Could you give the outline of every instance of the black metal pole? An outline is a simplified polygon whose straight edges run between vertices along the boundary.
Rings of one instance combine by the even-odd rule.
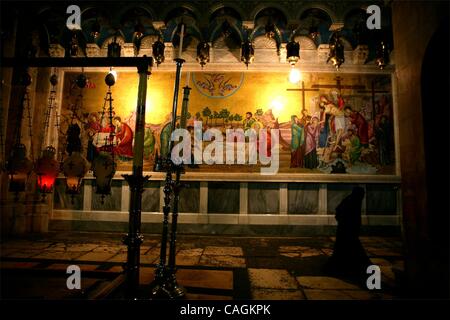
[[[176,121],[176,117],[178,106],[178,101],[179,87],[181,75],[181,71],[182,65],[185,61],[184,59],[178,58],[174,60],[176,63],[176,74],[174,92],[173,104],[172,111],[172,116],[171,127],[172,133],[175,129]],[[171,138],[169,141],[169,145],[167,159],[170,159],[173,145],[173,142]]]
[[[173,142],[170,136],[168,152],[165,158],[162,159],[166,173],[165,185],[163,190],[164,194],[163,219],[163,227],[161,241],[160,260],[155,273],[155,278],[151,286],[151,296],[154,298],[178,298],[179,294],[173,291],[173,283],[171,273],[167,271],[166,261],[168,234],[168,222],[171,206],[170,208],[171,195],[174,190],[174,182],[172,178],[172,174],[175,168],[171,158],[171,153],[173,146]],[[180,85],[181,72],[182,64],[186,61],[180,58],[174,60],[176,63],[176,73],[172,111],[171,128],[171,133],[175,130],[178,105],[179,83]],[[174,202],[174,206],[178,206],[178,202]]]
[[[151,296],[154,298],[166,298],[170,297],[170,293],[166,287],[166,280],[167,276],[166,261],[167,246],[168,232],[168,219],[170,212],[170,205],[172,189],[172,177],[171,166],[169,165],[167,169],[165,184],[163,191],[164,193],[163,220],[163,227],[161,241],[160,256],[160,260],[155,273],[155,278],[151,286]]]
[[[176,279],[176,237],[177,231],[178,209],[180,192],[183,186],[180,181],[180,176],[183,169],[182,164],[175,168],[176,175],[176,179],[173,187],[174,193],[173,214],[172,212],[171,231],[170,244],[169,259],[167,275],[168,288],[171,294],[171,298],[175,299],[179,299],[184,298],[186,294],[186,290],[180,285],[178,283]]]
[[[141,233],[141,206],[143,187],[144,182],[148,179],[148,176],[143,177],[143,153],[146,99],[147,87],[147,81],[149,74],[148,69],[149,65],[145,63],[138,64],[139,83],[135,130],[135,136],[133,154],[133,164],[132,175],[123,175],[130,186],[129,224],[129,232],[123,241],[128,247],[126,270],[126,296],[133,299],[137,298],[137,291],[139,286],[140,246],[143,241],[143,237]]]

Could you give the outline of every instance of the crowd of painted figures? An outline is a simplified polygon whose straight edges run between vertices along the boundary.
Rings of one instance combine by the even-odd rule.
[[[299,115],[292,115],[289,122],[279,123],[271,109],[264,111],[260,108],[254,112],[246,112],[241,121],[225,121],[219,125],[203,121],[200,112],[188,119],[188,129],[193,126],[194,121],[202,121],[204,131],[212,127],[222,130],[225,135],[226,129],[253,129],[257,131],[266,130],[267,134],[267,156],[271,156],[271,129],[280,129],[280,149],[291,151],[290,168],[296,168],[319,169],[330,165],[338,160],[343,162],[345,166],[350,167],[356,164],[365,164],[376,167],[390,165],[393,161],[393,151],[392,113],[388,96],[380,96],[373,107],[369,103],[357,110],[344,102],[342,97],[334,101],[325,95],[320,95],[317,99],[317,112],[311,113],[306,110],[302,110]],[[107,138],[111,137],[110,132],[114,132],[114,151],[119,160],[126,161],[131,160],[133,156],[133,114],[123,120],[118,116],[113,115],[113,125],[98,113],[92,113],[87,116],[84,126],[89,135],[88,150],[88,158],[93,157],[94,153],[100,151]],[[167,155],[171,131],[171,114],[168,114],[164,122],[160,124],[146,124],[144,143],[144,159],[153,160],[156,155]]]

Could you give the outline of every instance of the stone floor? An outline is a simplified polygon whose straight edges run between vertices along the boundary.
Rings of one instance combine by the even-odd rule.
[[[195,300],[234,299],[277,300],[301,300],[305,299],[320,300],[349,300],[392,299],[401,298],[400,281],[403,271],[402,244],[399,238],[373,237],[361,237],[362,242],[373,263],[380,266],[382,273],[382,290],[370,290],[347,279],[338,279],[324,274],[322,267],[332,252],[334,237],[241,237],[180,235],[178,239],[176,260],[178,268],[177,275],[178,282],[187,289],[187,298]],[[123,271],[122,266],[126,259],[126,247],[121,242],[122,234],[86,233],[59,233],[24,238],[10,239],[1,243],[1,261],[2,297],[9,298],[63,299],[78,297],[86,298],[102,282],[111,281]],[[158,235],[146,235],[141,250],[140,284],[144,286],[152,282],[160,253],[160,241]],[[66,289],[66,267],[74,264],[80,266],[82,274],[82,292]]]

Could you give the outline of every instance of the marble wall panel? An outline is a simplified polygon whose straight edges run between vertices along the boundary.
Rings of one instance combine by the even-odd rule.
[[[279,213],[280,206],[279,205],[279,195],[280,195],[278,183],[248,183],[248,213],[272,213]]]
[[[292,183],[288,184],[288,214],[316,214],[318,210],[318,206],[319,184]]]
[[[208,213],[239,213],[239,192],[240,184],[233,182],[208,182]]]

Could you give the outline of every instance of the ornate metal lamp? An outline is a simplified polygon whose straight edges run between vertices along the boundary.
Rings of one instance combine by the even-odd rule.
[[[254,60],[254,49],[250,41],[246,40],[242,45],[241,56],[241,61],[245,63],[248,69],[248,65],[252,63]]]
[[[289,41],[286,46],[287,54],[287,61],[291,64],[289,65],[293,66],[299,61],[300,55],[300,47],[299,43],[294,41],[294,40]]]
[[[164,63],[165,58],[164,53],[165,46],[163,42],[161,41],[161,37],[158,37],[158,40],[152,44],[152,50],[153,56],[157,64],[158,67],[163,61]]]
[[[197,60],[200,64],[202,68],[210,61],[210,48],[209,44],[205,41],[201,42],[200,42],[197,47]]]
[[[26,153],[27,153],[25,145],[19,142],[14,145],[9,158],[7,162],[6,168],[10,178],[9,191],[16,193],[16,200],[18,197],[18,193],[25,191],[26,182],[32,170],[33,166],[32,161],[27,158]]]
[[[114,41],[108,44],[107,55],[108,57],[117,58],[121,56],[121,47],[119,43],[117,41],[117,35],[115,35],[113,40]]]
[[[114,159],[114,147],[113,143],[114,139],[114,132],[110,131],[108,138],[105,138],[104,146],[97,156],[93,159],[92,166],[93,173],[96,179],[96,193],[101,195],[101,202],[103,205],[105,195],[111,194],[111,183],[116,171],[116,165]],[[104,116],[107,102],[109,102],[109,126],[112,128],[113,111],[111,86],[115,85],[115,77],[111,70],[105,78],[105,82],[108,86],[108,91],[105,99],[105,103],[103,108],[102,119]]]
[[[340,69],[341,64],[345,62],[344,51],[344,47],[342,43],[339,38],[339,35],[336,33],[334,33],[331,38],[329,43],[330,49],[329,58],[328,56],[327,63],[331,61],[334,67],[335,65],[336,69]]]
[[[82,179],[86,174],[89,168],[87,160],[82,156],[80,151],[75,151],[77,152],[72,152],[72,154],[64,160],[63,167],[62,167],[64,175],[66,178],[66,193],[71,194],[72,196],[80,193]]]
[[[27,71],[24,71],[21,75],[18,83],[26,88],[22,98],[22,112],[18,112],[15,135],[16,141],[12,148],[11,152],[6,164],[6,169],[10,178],[9,191],[15,193],[15,200],[18,201],[18,193],[25,191],[27,180],[32,170],[34,157],[32,151],[31,154],[33,160],[28,159],[26,155],[27,153],[26,146],[21,143],[21,135],[22,117],[26,109],[28,111],[29,129],[29,133],[31,145],[31,150],[33,150],[32,139],[31,117],[28,91],[27,87],[31,84],[31,77]]]
[[[139,20],[134,27],[134,34],[136,38],[136,39],[140,39],[144,34],[145,32],[145,28],[141,22]]]
[[[56,179],[59,172],[59,164],[55,158],[56,150],[51,144],[44,149],[40,158],[36,162],[35,167],[35,171],[37,175],[37,180],[38,188],[42,196],[42,200],[44,200],[47,193],[51,193]],[[55,100],[56,94],[55,86],[57,85],[58,81],[56,74],[53,74],[50,78],[51,88],[48,100],[48,104],[44,120],[43,131],[41,138],[40,146],[42,147],[48,130],[51,115],[54,108],[53,104]],[[55,109],[56,126],[58,127],[58,117]]]
[[[45,194],[52,193],[54,184],[59,172],[59,163],[55,158],[56,150],[53,146],[48,146],[43,152],[42,156],[37,160],[36,164],[35,169],[37,176],[37,182],[39,190],[43,195],[43,199],[45,199]]]
[[[82,95],[82,90],[86,85],[87,79],[83,73],[77,77],[75,82],[81,91],[75,104],[72,110],[72,121],[69,125],[67,131],[67,141],[66,150],[69,155],[63,162],[62,166],[62,170],[66,179],[66,193],[71,194],[72,196],[72,202],[75,195],[80,193],[82,179],[85,175],[89,168],[87,160],[82,156],[81,151],[82,147],[80,138],[81,130],[79,126],[75,121],[76,116],[77,118],[78,103],[82,103],[83,96]]]

